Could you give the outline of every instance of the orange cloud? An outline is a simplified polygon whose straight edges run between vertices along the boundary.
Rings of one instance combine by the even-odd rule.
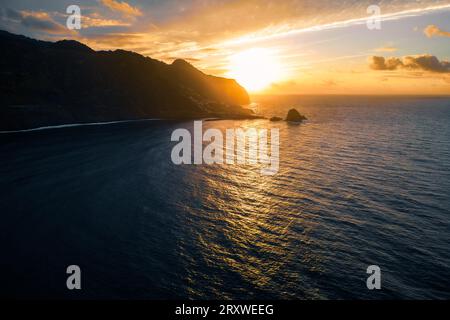
[[[83,28],[98,27],[103,27],[124,26],[131,26],[131,23],[126,22],[118,20],[111,19],[107,19],[100,17],[96,15],[90,16],[86,15],[82,17],[82,22]]]
[[[143,48],[146,43],[146,39],[144,34],[134,33],[110,33],[108,34],[97,34],[89,35],[89,37],[78,37],[78,40],[86,43],[94,48],[98,50],[106,50],[114,48],[115,49],[119,48],[137,51],[142,51],[140,50],[134,50],[139,46]]]
[[[127,2],[123,2],[112,0],[101,0],[102,4],[110,9],[110,10],[119,12],[127,16],[140,16],[143,14],[141,10],[139,8],[131,6]]]
[[[390,46],[384,46],[386,47],[382,47],[375,49],[375,51],[380,52],[394,52],[398,50],[396,47]]]
[[[427,36],[427,37],[431,38],[435,36],[450,37],[450,32],[444,31],[440,29],[435,25],[430,25],[425,28],[424,32]]]
[[[432,55],[424,54],[423,55],[411,56],[407,56],[402,58],[402,59],[394,57],[387,58],[376,56],[371,57],[369,60],[371,69],[376,70],[391,70],[404,69],[416,71],[425,71],[437,73],[450,73],[450,62],[445,60],[440,61],[437,57]]]

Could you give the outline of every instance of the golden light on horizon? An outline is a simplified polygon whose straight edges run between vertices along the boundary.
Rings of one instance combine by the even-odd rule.
[[[271,50],[263,48],[255,48],[240,52],[230,57],[227,76],[235,79],[244,87],[249,91],[254,92],[262,91],[267,88],[273,83],[281,80],[283,75],[281,63],[275,53]]]

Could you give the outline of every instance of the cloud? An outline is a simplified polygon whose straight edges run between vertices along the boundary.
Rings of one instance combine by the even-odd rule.
[[[113,0],[101,0],[101,3],[105,6],[109,8],[110,10],[119,12],[127,16],[142,16],[142,11],[138,8],[130,5],[126,2],[122,2]]]
[[[94,15],[83,15],[82,18],[82,27],[84,28],[99,27],[114,27],[123,26],[127,27],[131,26],[131,23],[122,21],[120,20],[110,19],[104,18],[96,14],[92,14]]]
[[[201,50],[208,47],[215,47],[222,51],[227,49],[233,50],[236,45],[261,41],[292,35],[299,33],[334,28],[344,27],[356,24],[365,24],[368,17],[367,8],[374,0],[349,0],[337,1],[330,5],[330,0],[266,0],[262,6],[260,0],[171,0],[142,2],[139,9],[121,0],[98,0],[104,7],[127,16],[143,15],[146,19],[140,19],[130,27],[130,31],[146,34],[147,43],[152,45],[148,52],[158,55],[161,43],[165,50],[174,51],[184,50],[187,42],[197,44],[189,48]],[[398,19],[450,7],[449,0],[425,0],[417,1],[381,0],[380,5],[383,9],[383,19]]]
[[[421,70],[433,72],[445,73],[450,72],[450,62],[445,60],[441,61],[436,57],[431,55],[422,55],[420,56],[413,56],[415,57],[409,56],[404,58],[403,61],[405,67],[414,70]]]
[[[398,50],[396,47],[390,46],[386,46],[382,47],[375,49],[376,52],[394,52]]]
[[[18,11],[11,9],[5,8],[2,13],[2,17],[7,21],[17,23],[29,29],[36,31],[44,32],[50,34],[66,34],[71,33],[65,26],[55,21],[54,20],[49,13],[42,11]]]
[[[369,60],[370,64],[370,68],[374,70],[395,70],[402,69],[414,71],[426,71],[436,73],[450,73],[450,62],[445,60],[440,61],[437,57],[427,54],[411,56],[406,56],[402,58],[398,58],[394,57],[386,58],[379,56],[372,56]]]
[[[326,80],[322,81],[322,84],[327,87],[333,87],[338,85],[338,84],[335,80],[329,79],[330,80]]]
[[[277,91],[285,91],[294,90],[298,89],[296,81],[292,80],[287,80],[289,81],[276,82],[272,83],[270,89]]]
[[[385,59],[384,57],[378,56],[372,56],[370,59],[370,68],[374,70],[395,70],[400,66],[402,66],[402,61],[398,58],[393,57]]]
[[[5,7],[2,11],[2,16],[7,19],[17,21],[22,19],[22,14],[18,11],[12,9],[6,8]]]
[[[110,33],[108,34],[92,34],[86,37],[79,37],[78,40],[84,42],[85,42],[91,46],[101,50],[105,49],[118,48],[126,48],[131,50],[140,45],[144,48],[143,44],[147,43],[143,34],[135,33],[137,34],[129,33]]]
[[[450,37],[450,32],[444,31],[435,25],[429,25],[424,29],[424,33],[425,33],[427,37],[431,38],[436,36],[449,37]]]
[[[262,6],[255,4],[253,0],[242,1],[243,10],[232,7],[236,12],[226,12],[216,11],[217,15],[215,25],[222,24],[222,30],[230,29],[229,23],[231,22],[243,29],[249,25],[249,30],[241,37],[231,40],[229,44],[238,44],[249,43],[289,36],[301,33],[340,28],[356,25],[363,25],[368,22],[367,7],[373,4],[373,0],[349,0],[337,1],[330,5],[329,0],[318,0],[314,1],[304,0],[290,0],[282,1],[282,5],[278,5],[279,1],[267,1],[268,5]],[[382,9],[382,14],[379,18],[383,21],[396,20],[407,17],[418,16],[426,13],[450,8],[449,0],[439,1],[429,1],[425,0],[417,1],[406,1],[382,0],[378,4]],[[204,26],[215,26],[213,22]],[[194,23],[200,23],[203,16]],[[252,33],[250,29],[255,29]]]

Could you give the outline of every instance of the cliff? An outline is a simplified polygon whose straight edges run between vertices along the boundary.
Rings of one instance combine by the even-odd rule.
[[[240,106],[249,103],[248,93],[234,80],[207,75],[183,60],[176,60],[170,65],[135,53],[121,50],[111,51],[95,51],[83,44],[72,40],[65,40],[54,43],[36,40],[0,30],[0,120],[0,130],[14,130],[61,124],[105,121],[128,120],[149,118],[186,119],[207,117],[230,118],[239,118],[252,117],[252,112]]]

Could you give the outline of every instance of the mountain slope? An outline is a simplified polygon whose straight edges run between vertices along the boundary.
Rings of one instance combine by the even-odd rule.
[[[14,130],[69,123],[124,120],[150,118],[182,119],[208,117],[225,117],[229,118],[252,117],[252,112],[239,106],[249,103],[248,93],[236,81],[207,75],[198,70],[184,60],[177,60],[171,65],[131,52],[121,50],[111,51],[95,51],[81,43],[71,40],[64,40],[55,43],[35,40],[6,32],[0,31],[0,126],[0,130]]]

